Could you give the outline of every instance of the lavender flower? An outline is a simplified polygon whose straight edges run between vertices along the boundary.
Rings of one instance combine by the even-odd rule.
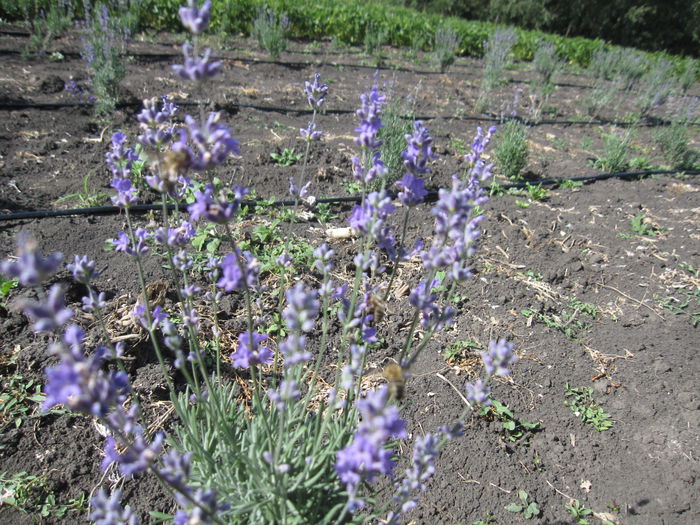
[[[310,106],[315,110],[319,110],[324,103],[328,90],[328,86],[325,84],[321,84],[320,75],[319,73],[315,73],[313,84],[307,80],[305,83],[304,93],[307,97]]]
[[[406,173],[400,181],[395,182],[395,185],[402,189],[398,194],[399,201],[406,206],[415,206],[423,201],[428,192],[425,189],[424,179],[416,177],[411,173]]]
[[[125,441],[121,435],[117,440],[112,436],[107,437],[105,448],[105,457],[102,463],[102,470],[105,471],[116,462],[122,475],[127,476],[135,475],[146,470],[161,453],[164,437],[163,433],[157,433],[149,445],[143,435],[143,428],[139,425],[134,425],[130,432],[126,433],[129,441]]]
[[[224,162],[231,153],[240,155],[239,142],[231,136],[230,128],[219,122],[221,116],[221,112],[210,112],[204,125],[200,127],[191,115],[184,116],[188,131],[181,129],[178,141],[173,146],[173,151],[186,152],[189,160],[187,167],[199,171],[204,171]],[[194,150],[187,145],[188,135],[194,145]]]
[[[195,54],[191,44],[185,43],[182,47],[184,60],[184,64],[176,64],[172,66],[173,71],[179,76],[185,80],[196,81],[201,81],[212,78],[221,72],[221,61],[212,61],[211,56],[211,49],[206,48],[201,56]]]
[[[140,525],[139,517],[131,510],[130,506],[122,507],[120,502],[122,494],[119,489],[115,490],[110,496],[102,487],[96,495],[90,499],[91,512],[89,518],[96,525]]]
[[[256,332],[252,334],[252,338],[250,332],[247,331],[240,334],[238,338],[238,346],[235,352],[230,356],[233,362],[234,367],[246,369],[252,365],[267,364],[271,364],[273,355],[268,346],[260,346],[260,343],[264,341],[268,338],[268,334],[260,334]]]
[[[469,154],[465,155],[465,159],[469,166],[474,167],[477,163],[477,161],[481,159],[483,152],[490,142],[497,129],[496,126],[491,126],[485,136],[481,127],[477,127],[477,134],[474,138],[472,145],[472,150]]]
[[[37,241],[27,232],[22,232],[18,235],[17,242],[17,261],[5,260],[0,263],[0,272],[11,278],[17,278],[22,286],[29,287],[38,286],[43,281],[55,273],[58,269],[62,261],[63,257],[61,253],[57,252],[44,258],[39,250]]]
[[[480,354],[484,363],[486,373],[490,376],[507,376],[510,374],[508,366],[517,361],[517,357],[514,352],[514,344],[508,343],[505,339],[501,339],[496,342],[491,341],[487,351]]]
[[[389,395],[387,387],[383,387],[375,391],[369,392],[366,398],[357,401],[357,408],[360,415],[360,421],[355,435],[352,442],[345,448],[337,453],[336,472],[341,480],[345,484],[349,497],[348,505],[351,510],[357,509],[363,505],[363,501],[357,498],[357,490],[361,482],[371,482],[377,475],[382,474],[392,475],[394,464],[392,451],[385,448],[390,438],[406,438],[405,423],[399,416],[397,407],[393,405],[387,406]]]
[[[361,205],[354,206],[352,213],[348,220],[353,229],[374,240],[379,248],[385,250],[390,259],[394,259],[396,255],[395,241],[392,228],[386,224],[389,215],[393,213],[395,209],[391,202],[391,198],[383,191],[381,192],[373,192],[368,195]]]
[[[217,503],[217,499],[216,492],[212,490],[199,488],[188,494],[189,498],[178,492],[175,493],[175,499],[182,510],[178,510],[173,520],[173,525],[210,525],[213,521],[213,516],[230,508],[230,504],[221,504]],[[194,500],[195,504],[190,500]]]
[[[275,407],[280,411],[284,410],[286,405],[299,399],[300,393],[297,382],[293,380],[282,380],[277,390],[268,390],[268,396]]]
[[[122,403],[129,389],[128,376],[123,372],[106,372],[101,369],[103,362],[110,352],[105,346],[98,346],[92,355],[86,356],[82,347],[84,332],[76,326],[72,325],[65,330],[63,341],[50,346],[50,352],[59,356],[61,360],[58,365],[46,368],[45,400],[42,405],[43,411],[48,411],[51,407],[61,404],[73,411],[100,418],[104,418],[116,405]]]
[[[34,331],[38,333],[43,332],[51,332],[58,329],[72,318],[73,314],[71,310],[65,307],[64,298],[64,289],[62,285],[58,284],[54,284],[50,289],[48,294],[44,301],[36,301],[26,300],[22,302],[21,307],[23,312],[34,321]]]
[[[414,121],[414,133],[405,135],[407,143],[407,149],[400,154],[404,160],[404,165],[408,172],[414,175],[421,175],[429,172],[426,161],[438,157],[433,154],[431,149],[432,139],[429,134],[428,128],[420,121]]]
[[[314,250],[313,254],[315,259],[313,266],[321,272],[325,274],[329,273],[333,267],[332,258],[335,253],[334,250],[330,249],[326,243],[325,243],[320,246]]]
[[[465,384],[466,396],[467,400],[478,406],[489,406],[492,404],[491,397],[491,388],[487,386],[482,379],[479,379],[473,383],[468,382]]]
[[[143,109],[138,113],[137,118],[141,132],[141,134],[137,137],[137,141],[144,146],[155,148],[160,148],[170,141],[173,136],[173,127],[171,123],[171,119],[176,113],[178,108],[164,96],[162,99],[162,105],[160,111],[157,107],[158,99],[154,97],[143,101]]]
[[[364,147],[373,150],[381,146],[382,142],[376,138],[377,133],[382,126],[381,117],[382,106],[386,103],[386,96],[379,93],[378,88],[372,88],[368,94],[361,94],[362,106],[356,111],[356,115],[361,119],[360,123],[355,130],[359,135],[354,140],[356,145]]]
[[[217,282],[217,286],[230,293],[236,290],[241,290],[246,288],[256,288],[259,270],[259,265],[257,261],[251,253],[247,251],[242,254],[238,250],[236,254],[227,254],[220,263],[220,267],[222,276]]]
[[[192,221],[197,221],[203,218],[211,222],[222,224],[227,223],[234,219],[244,196],[248,193],[248,189],[237,186],[232,186],[233,198],[229,197],[228,192],[222,190],[214,197],[213,195],[214,189],[211,184],[207,184],[203,192],[199,191],[195,191],[195,202],[187,207]]]
[[[99,274],[95,269],[95,261],[89,260],[87,256],[82,256],[74,255],[74,263],[66,265],[67,267],[73,274],[74,279],[78,282],[87,285],[99,276]]]
[[[321,130],[317,130],[315,122],[309,120],[307,128],[300,128],[300,134],[301,138],[305,140],[310,142],[319,141],[323,133]]]
[[[188,0],[188,7],[181,6],[178,12],[182,23],[193,35],[198,35],[204,32],[207,28],[210,20],[211,10],[211,1],[207,0],[198,10],[195,0]]]
[[[302,283],[298,282],[294,287],[286,292],[287,307],[283,311],[282,315],[289,330],[293,332],[309,332],[313,329],[314,321],[318,314],[319,310],[319,303],[316,290],[311,290],[307,291]]]

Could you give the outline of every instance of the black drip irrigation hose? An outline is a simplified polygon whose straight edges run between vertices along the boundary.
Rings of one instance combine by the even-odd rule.
[[[235,114],[241,109],[250,109],[270,113],[293,113],[298,115],[313,114],[312,110],[304,108],[299,108],[272,106],[262,106],[237,103],[213,102],[215,110],[225,110]],[[0,101],[0,111],[5,110],[33,109],[48,110],[78,107],[93,107],[94,103],[76,102],[57,102],[41,103],[20,101]],[[574,125],[592,126],[609,125],[621,127],[631,127],[641,124],[637,122],[626,122],[595,120],[582,121],[578,120],[542,120],[535,122],[529,122],[516,117],[515,119],[530,127],[535,127],[543,125],[561,125],[565,126]],[[430,121],[440,119],[448,120],[503,123],[503,119],[499,117],[483,116],[427,116],[400,117],[404,119],[411,120]],[[356,109],[325,109],[324,114],[340,115],[354,114]],[[132,102],[120,102],[115,105],[119,108],[142,107],[143,101],[134,101]],[[659,119],[644,123],[645,126],[663,126],[672,125],[671,121]],[[199,102],[187,101],[172,101],[177,107],[198,106]],[[691,121],[684,124],[690,126],[700,126],[700,122]]]
[[[646,171],[605,173],[596,175],[559,179],[547,179],[531,182],[525,181],[504,185],[499,185],[498,188],[504,190],[525,188],[529,185],[534,186],[551,186],[569,182],[591,183],[596,181],[616,178],[641,177],[671,174],[700,175],[700,170],[649,170]],[[0,221],[35,219],[69,216],[104,215],[112,215],[122,213],[122,208],[115,206],[101,206],[84,208],[60,210],[40,210],[0,214]],[[254,206],[261,205],[275,207],[286,207],[298,205],[298,200],[285,200],[275,201],[271,203],[266,200],[252,199],[242,201],[240,206]],[[336,204],[357,203],[361,202],[361,196],[348,196],[346,197],[332,197],[315,199],[317,204]],[[162,204],[139,204],[129,207],[130,212],[144,213],[150,211],[158,211],[162,209]],[[432,190],[426,197],[426,202],[435,202],[438,198],[438,192]],[[167,204],[169,210],[175,210],[175,204]]]

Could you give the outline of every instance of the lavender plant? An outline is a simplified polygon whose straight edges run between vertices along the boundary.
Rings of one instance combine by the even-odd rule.
[[[120,89],[119,85],[125,74],[124,55],[131,31],[120,16],[111,15],[107,4],[99,3],[92,7],[88,2],[84,6],[85,16],[83,27],[83,49],[81,54],[91,80],[91,91],[96,100],[95,111],[98,116],[105,116],[113,111],[119,99]]]
[[[277,15],[264,3],[258,10],[256,18],[253,24],[252,36],[257,40],[261,48],[267,51],[272,58],[277,60],[286,49],[287,43],[286,37],[290,24],[289,20],[285,14]]]
[[[668,61],[660,58],[641,78],[639,82],[639,94],[637,98],[639,112],[642,117],[648,116],[653,109],[657,108],[665,103],[677,88],[677,80],[672,71],[674,66]]]
[[[556,47],[552,42],[542,41],[538,46],[533,59],[533,66],[538,78],[536,89],[539,96],[539,100],[540,106],[544,105],[554,91],[555,85],[553,80],[554,76],[560,72],[563,67],[564,62],[557,52]]]
[[[58,2],[50,3],[47,10],[42,9],[28,18],[31,28],[31,33],[27,49],[23,51],[23,57],[28,58],[31,53],[42,53],[47,51],[53,39],[59,36],[71,26],[74,15],[74,6],[70,0],[61,0]]]
[[[478,98],[476,104],[476,110],[482,112],[487,109],[489,97],[492,91],[505,81],[505,69],[508,65],[509,61],[509,56],[513,47],[517,41],[517,34],[513,28],[497,29],[484,44],[485,51],[483,60],[484,66],[484,70]]]
[[[529,150],[527,140],[527,129],[525,125],[515,120],[509,120],[505,125],[501,136],[495,147],[495,152],[496,162],[499,172],[503,175],[514,180],[521,180],[523,170],[527,164],[529,154]]]
[[[49,352],[57,362],[46,369],[44,410],[59,405],[97,419],[108,430],[101,469],[128,478],[150,470],[172,495],[178,506],[174,523],[362,523],[384,517],[386,523],[397,523],[414,505],[435,470],[435,461],[445,443],[457,436],[466,411],[449,425],[415,439],[412,464],[397,476],[392,441],[407,438],[407,422],[401,418],[396,396],[386,386],[367,392],[363,385],[370,345],[377,341],[381,321],[372,305],[375,293],[389,297],[398,264],[417,254],[425,273],[408,298],[414,310],[409,332],[396,360],[403,375],[434,336],[452,322],[456,313],[451,300],[459,285],[471,277],[469,260],[477,248],[491,167],[481,156],[496,128],[478,132],[466,161],[467,170],[461,178],[455,175],[450,189],[441,189],[433,213],[436,225],[429,247],[417,242],[409,248],[406,233],[411,212],[427,195],[423,178],[433,157],[431,133],[423,123],[415,122],[402,155],[404,175],[395,185],[399,193],[394,201],[385,190],[369,191],[372,181],[386,176],[377,135],[386,98],[375,86],[362,96],[355,144],[361,152],[353,159],[353,174],[363,189],[362,199],[348,218],[358,244],[353,282],[341,285],[332,279],[334,253],[325,243],[314,250],[315,282],[300,276],[287,286],[278,313],[286,328],[274,338],[262,330],[270,293],[260,282],[260,263],[255,254],[243,249],[236,226],[247,189],[215,184],[214,170],[239,151],[239,145],[217,113],[184,116],[182,125],[171,124],[177,109],[167,101],[145,100],[137,143],[148,153],[145,180],[163,201],[161,226],[136,227],[130,210],[141,194],[131,175],[139,157],[123,133],[114,133],[106,161],[113,175],[114,203],[123,210],[127,228],[113,239],[114,249],[132,260],[142,293],[131,315],[148,337],[166,382],[178,421],[170,434],[150,434],[119,357],[130,351],[123,342],[113,345],[105,327],[106,297],[95,287],[96,263],[78,255],[67,267],[74,280],[87,288],[82,308],[92,313],[102,330],[102,341],[90,352],[84,330],[71,322],[75,314],[65,305],[61,283],[22,305],[36,332],[50,334]],[[62,255],[41,256],[35,241],[25,235],[19,239],[17,259],[1,262],[0,272],[24,285],[37,288],[61,267]],[[486,376],[464,386],[470,408],[490,405],[490,378],[505,375],[515,360],[514,346],[501,339],[482,354]],[[151,301],[144,278],[143,261],[151,252],[165,258],[178,299],[169,311]],[[207,282],[193,281],[190,247],[198,224],[221,229],[224,242],[206,264]],[[120,503],[120,493],[100,490],[91,501],[90,518],[97,523],[139,523],[134,510]],[[200,53],[196,43],[183,46],[185,63],[173,69],[182,78],[200,84],[221,70],[207,49]],[[178,12],[183,23],[195,37],[207,29],[211,2],[198,6],[191,0]],[[206,313],[222,311],[224,295],[233,295],[242,307],[232,328]],[[330,351],[331,328],[338,325],[335,381],[322,380],[321,364]],[[304,90],[313,109],[321,107],[327,90],[318,76]],[[393,490],[393,497],[381,504],[372,497],[372,485],[379,482]],[[195,184],[190,177],[206,178],[185,210],[181,199]],[[390,222],[399,202],[404,211],[399,233]],[[304,137],[313,141],[319,131],[310,124]],[[176,385],[169,367],[173,366],[185,381]],[[232,369],[238,370],[240,384],[231,380]],[[116,361],[116,367],[105,368],[106,361]],[[165,204],[174,203],[174,214]],[[423,337],[414,337],[420,326]]]
[[[454,62],[456,52],[460,42],[457,32],[448,26],[444,25],[437,28],[434,35],[433,50],[430,57],[432,62],[437,65],[441,73],[445,73]]]

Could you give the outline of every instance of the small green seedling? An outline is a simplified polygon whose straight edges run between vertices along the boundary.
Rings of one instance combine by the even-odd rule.
[[[526,189],[530,198],[535,201],[543,201],[547,199],[549,195],[549,190],[542,187],[542,184],[532,185],[526,182]]]
[[[647,217],[643,214],[639,214],[632,218],[630,222],[630,225],[633,232],[639,235],[643,235],[655,237],[663,234],[666,230],[655,224],[651,218]]]
[[[108,193],[102,192],[91,193],[89,186],[89,182],[90,174],[83,176],[83,191],[65,195],[56,200],[56,204],[68,200],[75,200],[82,207],[95,207],[103,205],[108,200],[110,196]]]
[[[589,525],[590,522],[585,517],[592,514],[593,510],[585,507],[577,500],[571,500],[569,504],[564,506],[571,514],[576,521],[576,524],[581,525]]]
[[[593,388],[587,387],[571,388],[568,382],[565,385],[565,396],[571,400],[564,402],[564,405],[570,408],[574,414],[578,417],[585,423],[591,424],[595,429],[601,432],[612,428],[613,422],[610,414],[606,413],[597,403],[593,398]]]
[[[575,181],[570,179],[566,179],[558,183],[558,188],[565,189],[570,189],[577,188],[583,186],[583,182],[581,181]]]
[[[509,408],[497,400],[493,400],[491,406],[482,408],[481,415],[492,417],[500,421],[504,430],[504,434],[507,439],[512,442],[518,441],[526,436],[530,432],[540,429],[540,422],[533,423],[517,419]]]
[[[518,497],[521,503],[512,503],[506,506],[505,509],[510,512],[517,513],[521,513],[527,519],[532,519],[538,517],[540,513],[540,510],[537,503],[533,501],[528,502],[529,496],[524,490],[518,490]]]
[[[5,299],[9,296],[11,290],[18,287],[18,279],[14,278],[10,279],[7,279],[0,275],[0,306],[6,307]]]
[[[450,364],[457,364],[465,359],[470,352],[483,350],[483,348],[478,342],[467,340],[469,341],[456,341],[446,347],[443,353],[443,356],[446,362]]]
[[[279,165],[287,167],[291,166],[297,163],[304,155],[300,153],[295,153],[295,150],[292,148],[286,148],[280,153],[271,153],[270,157]]]

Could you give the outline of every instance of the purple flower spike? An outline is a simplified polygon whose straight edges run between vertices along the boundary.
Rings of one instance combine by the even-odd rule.
[[[184,60],[184,65],[176,64],[172,66],[173,71],[183,79],[193,81],[199,81],[214,77],[220,73],[222,64],[221,61],[211,61],[211,49],[205,49],[202,56],[195,55],[193,48],[190,44],[186,43],[182,48]]]
[[[316,290],[306,290],[304,285],[299,281],[294,287],[286,292],[287,307],[283,311],[282,315],[289,330],[293,332],[309,332],[313,329],[314,321],[318,314],[319,310],[319,303]]]
[[[121,491],[116,489],[110,497],[102,487],[97,494],[90,499],[90,506],[91,510],[89,518],[96,525],[113,525],[117,524],[124,525],[139,525],[140,522],[138,517],[132,510],[128,504],[125,508],[121,506]]]
[[[35,321],[34,328],[34,332],[51,332],[56,330],[71,319],[73,314],[71,310],[65,307],[64,299],[63,295],[64,291],[62,286],[58,284],[54,284],[50,289],[48,295],[45,300],[40,302],[26,300],[22,305],[23,312]]]
[[[196,6],[195,0],[188,0],[188,7],[184,6],[180,7],[178,12],[182,23],[193,35],[198,35],[204,32],[207,28],[210,20],[211,10],[211,2],[208,0],[198,9]]]
[[[309,122],[307,127],[305,130],[304,128],[300,129],[300,134],[301,138],[310,142],[319,141],[323,133],[321,130],[317,130],[315,122]]]
[[[250,252],[247,251],[242,254],[238,251],[237,254],[227,254],[220,263],[220,267],[222,276],[217,282],[217,286],[230,293],[237,290],[241,290],[245,288],[256,288],[258,279],[259,265],[256,259]],[[242,258],[242,264],[239,264],[239,258]],[[241,270],[241,265],[243,268],[243,273]]]
[[[423,201],[428,192],[425,189],[424,179],[416,177],[411,173],[406,173],[403,178],[395,183],[395,185],[402,189],[398,194],[399,201],[406,206],[415,206]]]
[[[5,260],[0,263],[0,272],[11,278],[17,278],[22,286],[29,287],[38,286],[43,281],[55,273],[58,269],[62,261],[63,257],[61,253],[57,252],[44,258],[39,250],[37,241],[27,232],[21,232],[17,239],[17,261]]]
[[[466,395],[467,400],[475,405],[482,406],[490,406],[492,402],[490,397],[491,393],[491,388],[484,383],[482,379],[478,379],[476,382],[472,383],[467,382],[465,385]]]
[[[231,136],[230,128],[219,122],[221,114],[220,112],[213,112],[208,115],[205,125],[201,128],[190,114],[185,116],[188,132],[181,128],[178,141],[173,146],[173,151],[185,151],[188,155],[189,161],[187,167],[201,172],[223,163],[230,154],[240,155],[239,142]],[[187,144],[188,133],[195,148],[191,149]]]
[[[221,224],[225,224],[234,219],[244,196],[249,192],[246,188],[235,186],[232,188],[233,194],[233,199],[228,198],[227,193],[222,190],[214,199],[213,195],[214,187],[208,183],[205,187],[204,192],[199,191],[195,191],[196,202],[188,206],[188,210],[192,221],[197,221],[203,218],[211,222]]]
[[[307,97],[310,106],[315,110],[320,109],[324,102],[328,91],[328,86],[321,83],[320,77],[320,73],[315,73],[314,81],[313,83],[306,81],[305,84],[304,93]]]
[[[230,356],[233,362],[234,367],[246,369],[253,365],[264,364],[271,364],[273,355],[268,346],[260,346],[260,343],[264,341],[268,338],[268,334],[260,334],[256,332],[252,334],[252,339],[250,332],[247,331],[240,334],[238,338],[238,346],[235,352]]]
[[[517,361],[517,357],[514,351],[514,344],[508,343],[505,339],[501,339],[497,342],[491,341],[487,351],[480,353],[485,366],[485,370],[488,375],[507,376],[510,374],[508,367]]]
[[[407,150],[400,154],[404,160],[404,165],[409,173],[416,175],[423,175],[429,171],[426,165],[428,160],[438,157],[433,154],[431,149],[432,139],[429,134],[428,128],[419,121],[414,121],[414,133],[405,136],[407,143]]]
[[[95,261],[89,260],[87,256],[82,256],[74,255],[74,263],[66,265],[67,267],[73,274],[74,279],[78,282],[84,284],[88,284],[99,276],[99,274],[95,269]]]
[[[369,392],[366,398],[357,401],[357,408],[360,415],[360,421],[355,435],[351,444],[337,453],[336,472],[341,480],[346,486],[349,496],[348,506],[352,509],[356,509],[362,506],[364,502],[356,497],[357,489],[362,481],[371,482],[377,475],[382,474],[392,475],[394,464],[392,451],[385,448],[386,443],[392,438],[406,438],[405,421],[400,418],[397,406],[387,406],[389,395],[387,387],[383,387],[375,391]]]
[[[120,473],[125,476],[132,476],[137,474],[146,470],[161,453],[165,434],[159,432],[148,445],[143,436],[143,429],[135,424],[132,433],[131,442],[127,443],[122,443],[120,438],[119,447],[124,452],[117,451],[117,443],[113,437],[109,436],[106,441],[105,450],[105,457],[102,463],[102,470],[105,471],[114,463],[118,464]]]

